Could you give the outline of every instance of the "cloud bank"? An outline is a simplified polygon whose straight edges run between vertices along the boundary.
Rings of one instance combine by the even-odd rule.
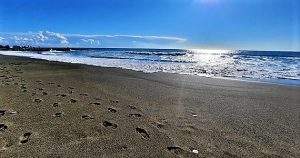
[[[8,44],[9,45],[29,45],[33,46],[56,47],[129,47],[150,48],[178,48],[184,45],[187,40],[183,38],[162,36],[148,36],[126,35],[92,35],[70,34],[64,34],[47,31],[38,31],[40,32],[16,33],[0,33],[0,44],[4,45]]]

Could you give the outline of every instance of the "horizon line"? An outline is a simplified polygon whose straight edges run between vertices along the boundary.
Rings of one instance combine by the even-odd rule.
[[[57,48],[64,49],[62,48],[77,49],[144,49],[161,50],[220,50],[225,51],[223,50],[230,51],[253,51],[270,52],[293,52],[300,53],[300,49],[299,51],[291,50],[267,50],[249,49],[225,49],[203,48],[156,48],[136,47],[71,47],[65,46],[67,47],[61,46],[40,46],[22,45],[12,45],[13,46],[24,46],[38,48]],[[4,45],[0,44],[0,45],[5,46],[7,45]],[[11,45],[9,45],[10,47],[11,48],[12,48]]]

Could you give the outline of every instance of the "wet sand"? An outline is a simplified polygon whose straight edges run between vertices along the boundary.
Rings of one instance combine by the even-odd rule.
[[[216,79],[184,75],[161,73],[148,74],[139,72],[114,68],[106,68],[46,61],[17,57],[0,56],[0,157],[300,157],[300,87],[285,86]]]

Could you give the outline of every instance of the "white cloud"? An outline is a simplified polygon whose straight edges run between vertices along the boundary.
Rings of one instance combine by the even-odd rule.
[[[1,37],[0,40],[0,44],[21,45],[44,46],[50,46],[57,47],[61,46],[78,47],[155,47],[179,47],[184,44],[187,40],[183,38],[176,37],[160,36],[149,36],[127,35],[92,35],[70,34],[64,34],[47,31],[40,31],[35,33],[31,32],[25,33],[0,33]]]
[[[69,45],[69,43],[67,37],[63,36],[62,34],[46,31],[39,31],[41,32],[33,33],[0,33],[0,35],[4,37],[4,39],[0,41],[2,45],[2,43],[13,45],[24,45],[43,46],[65,46]]]

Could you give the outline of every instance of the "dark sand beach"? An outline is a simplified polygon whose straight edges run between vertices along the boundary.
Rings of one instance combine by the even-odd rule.
[[[55,62],[18,57],[0,56],[0,157],[284,157],[300,157],[300,88],[298,87],[218,79],[184,75],[161,73],[148,74],[139,72],[114,68],[106,68]]]

